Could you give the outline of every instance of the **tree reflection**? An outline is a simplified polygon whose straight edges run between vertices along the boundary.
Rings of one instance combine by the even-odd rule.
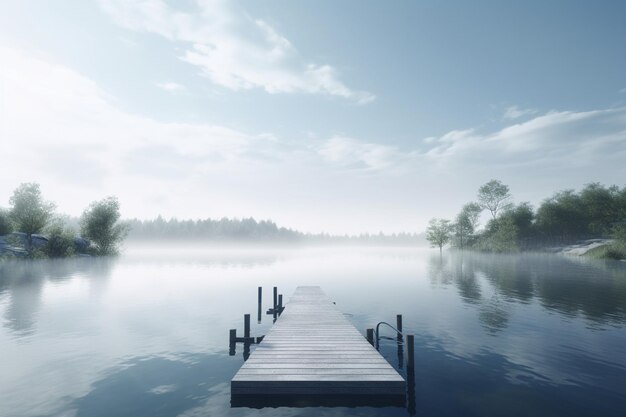
[[[502,301],[496,292],[492,298],[481,303],[479,315],[479,319],[484,328],[491,334],[495,334],[500,331],[505,329],[508,324],[510,313],[507,303]]]
[[[466,303],[480,306],[479,319],[491,331],[498,331],[506,327],[510,312],[509,302],[527,304],[538,301],[543,307],[567,316],[583,315],[588,319],[601,324],[626,322],[626,266],[617,262],[610,263],[589,261],[552,255],[534,254],[510,255],[496,255],[454,252],[443,258],[434,255],[429,262],[430,279],[433,284],[444,285],[455,284],[461,298]],[[486,293],[493,292],[494,296],[487,299]]]
[[[452,260],[455,268],[454,281],[463,300],[468,303],[473,304],[479,304],[482,296],[481,288],[476,276],[476,271],[473,263],[464,257],[461,252],[461,255],[453,258]]]
[[[450,259],[447,257],[438,256],[430,256],[428,265],[429,269],[429,273],[428,276],[430,277],[431,285],[435,287],[436,286],[441,285],[445,286],[451,284],[454,276],[449,266]]]
[[[44,284],[48,281],[61,282],[78,275],[88,276],[95,282],[100,282],[109,277],[112,265],[115,260],[111,258],[78,258],[74,259],[58,259],[26,261],[21,260],[0,262],[0,297],[8,296],[9,301],[4,314],[5,326],[22,336],[33,334],[37,319],[37,315],[42,302],[41,298]]]

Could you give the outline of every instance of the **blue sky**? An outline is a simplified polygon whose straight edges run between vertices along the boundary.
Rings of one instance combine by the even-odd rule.
[[[510,185],[516,201],[537,204],[557,190],[580,187],[589,182],[626,185],[626,4],[561,1],[541,2],[287,2],[161,1],[101,0],[56,2],[21,1],[2,4],[0,16],[0,142],[4,161],[0,181],[0,205],[5,204],[17,183],[36,180],[63,211],[78,215],[91,200],[115,193],[127,217],[219,217],[226,216],[268,218],[296,229],[339,233],[421,231],[430,217],[453,217],[462,204],[474,198],[478,186],[494,177]]]

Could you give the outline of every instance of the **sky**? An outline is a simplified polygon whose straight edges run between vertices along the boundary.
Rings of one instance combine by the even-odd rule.
[[[39,182],[45,197],[55,202],[59,212],[77,216],[92,202],[113,194],[120,199],[122,215],[127,218],[179,217],[186,218],[255,217],[304,231],[338,233],[421,232],[431,217],[453,218],[464,203],[475,200],[478,187],[494,177],[509,185],[515,201],[538,205],[557,190],[579,189],[589,182],[626,186],[626,3],[622,1],[476,1],[316,2],[187,0],[71,0],[60,2],[21,1],[0,4],[0,206],[7,207],[13,190],[22,182]]]

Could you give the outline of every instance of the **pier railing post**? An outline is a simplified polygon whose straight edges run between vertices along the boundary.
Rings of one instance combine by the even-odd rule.
[[[281,313],[283,308],[283,296],[284,295],[280,294],[278,296],[278,312]]]
[[[407,366],[409,369],[414,367],[414,335],[407,335],[407,343],[408,357],[408,361]]]
[[[273,315],[273,322],[276,322],[277,316],[277,296],[278,298],[277,286],[273,287],[273,307],[272,311]]]
[[[236,329],[230,329],[229,332],[229,354],[230,356],[234,356],[235,352],[236,340]]]
[[[250,349],[251,343],[249,342],[244,342],[243,356],[244,362],[247,361],[250,355]]]
[[[244,338],[247,339],[250,337],[250,314],[245,314],[244,317]]]
[[[260,324],[262,320],[262,288],[260,285],[258,288],[258,312],[257,317],[258,323]]]
[[[274,288],[273,286],[273,308],[275,311],[277,307],[277,303],[278,293],[276,285]]]
[[[402,321],[402,315],[400,314],[398,314],[396,318],[396,327],[397,329],[400,333],[397,334],[397,338],[398,340],[402,340],[402,335],[401,333],[403,332]]]
[[[410,416],[416,415],[416,406],[415,383],[414,356],[414,335],[408,335],[407,338],[408,360],[407,369],[407,409]]]
[[[403,333],[402,335],[403,330],[402,315],[397,313],[396,320],[396,328],[398,332],[396,337],[397,343],[397,347],[398,365],[401,370],[404,366],[403,337]]]

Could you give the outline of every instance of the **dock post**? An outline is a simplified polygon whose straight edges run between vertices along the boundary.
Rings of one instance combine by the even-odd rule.
[[[277,297],[278,291],[277,293],[277,288],[275,285],[273,288],[273,307],[274,311],[276,310],[277,306]]]
[[[283,308],[283,296],[284,295],[280,294],[278,296],[278,312],[281,313]]]
[[[403,340],[403,322],[402,324],[403,319],[401,314],[397,314],[396,319],[396,327],[398,331],[396,341],[397,339],[397,347],[398,365],[400,369],[403,369],[404,363]]]
[[[243,356],[244,362],[247,361],[250,355],[250,349],[251,343],[246,341],[247,342],[244,342]]]
[[[275,324],[277,317],[277,288],[275,285],[273,288],[273,307],[272,311],[273,315],[273,321]]]
[[[262,320],[262,288],[260,285],[258,288],[258,312],[257,317],[258,323],[260,324]]]
[[[373,347],[374,345],[374,329],[372,328],[368,328],[367,331],[367,340]]]
[[[229,354],[230,356],[234,356],[235,352],[236,340],[236,329],[230,329],[229,332]]]
[[[248,339],[250,336],[250,314],[245,314],[244,317],[244,339]]]
[[[415,382],[414,357],[414,335],[407,335],[408,354],[407,375],[407,409],[410,416],[416,415],[416,405]]]
[[[408,358],[408,362],[407,367],[409,368],[413,368],[414,366],[414,335],[407,335],[407,342]]]

